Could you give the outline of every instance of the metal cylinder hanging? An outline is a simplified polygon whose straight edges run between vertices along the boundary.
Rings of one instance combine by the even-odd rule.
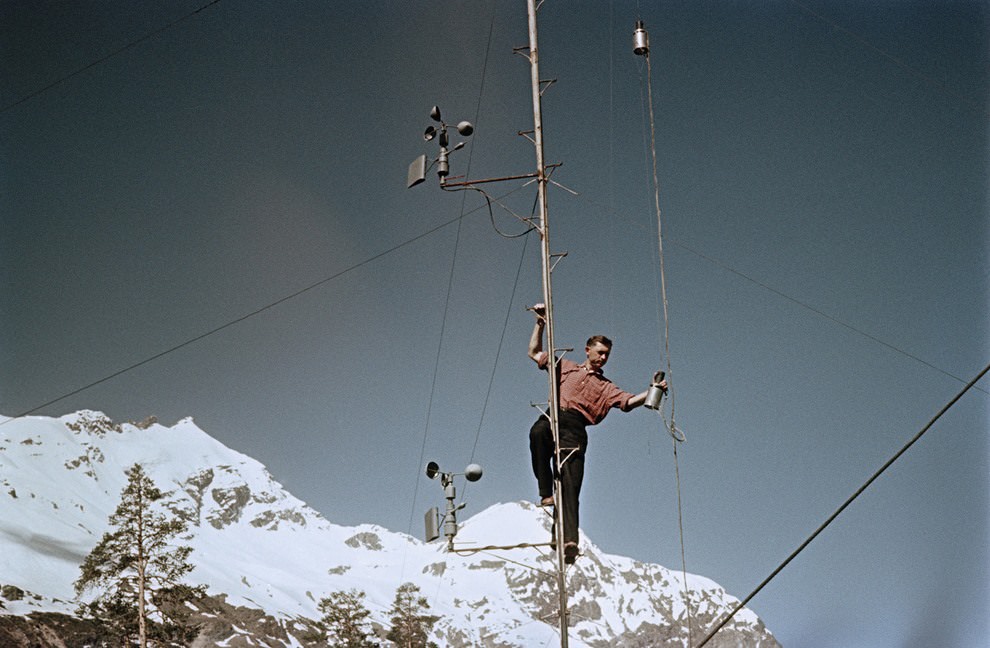
[[[648,55],[649,51],[649,37],[642,20],[637,20],[636,27],[633,36],[633,51],[635,55],[642,56]]]

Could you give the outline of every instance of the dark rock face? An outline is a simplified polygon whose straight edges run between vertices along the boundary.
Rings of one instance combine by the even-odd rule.
[[[221,644],[233,647],[266,647],[281,648],[292,643],[290,637],[305,647],[325,646],[316,623],[308,619],[277,619],[259,610],[229,605],[221,596],[204,598],[190,617],[189,625],[197,627],[198,631],[190,646],[194,648],[204,648]],[[119,644],[110,642],[109,633],[99,622],[56,613],[33,613],[26,616],[0,615],[0,645],[4,648],[94,648]]]
[[[12,648],[83,648],[101,646],[104,633],[99,624],[56,613],[34,613],[28,616],[0,615],[0,646]]]

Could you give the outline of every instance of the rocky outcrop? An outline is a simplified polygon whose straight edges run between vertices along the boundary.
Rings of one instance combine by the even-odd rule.
[[[221,645],[236,648],[258,647],[281,648],[294,643],[306,648],[326,645],[315,622],[301,618],[288,620],[274,617],[256,609],[234,606],[227,603],[224,596],[201,599],[188,621],[188,625],[197,629],[195,637],[189,645],[193,648],[203,648]],[[109,633],[100,622],[58,613],[38,612],[23,616],[0,614],[0,646],[7,648],[91,648],[104,645]]]

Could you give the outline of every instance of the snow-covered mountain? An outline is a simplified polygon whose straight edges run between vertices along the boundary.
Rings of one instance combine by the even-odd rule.
[[[412,581],[430,601],[430,612],[440,617],[432,637],[441,646],[540,646],[557,644],[555,559],[546,548],[459,554],[446,552],[444,542],[429,543],[373,525],[345,527],[333,524],[283,489],[260,463],[219,443],[186,418],[169,428],[152,421],[117,425],[99,412],[83,411],[57,418],[33,417],[0,420],[0,620],[48,611],[72,615],[76,607],[72,586],[83,560],[108,528],[107,518],[117,506],[128,466],[139,463],[162,490],[171,491],[170,506],[190,519],[190,536],[182,541],[194,547],[192,582],[205,584],[228,613],[235,608],[266,621],[260,625],[227,620],[211,639],[201,638],[198,645],[307,645],[306,632],[318,617],[317,602],[332,592],[354,588],[364,591],[374,620],[384,627],[397,586]],[[686,608],[682,575],[663,567],[605,553],[581,535],[582,556],[568,571],[571,646],[682,646],[692,633],[695,642],[738,601],[709,579],[688,574],[691,615]],[[545,542],[549,539],[549,516],[536,506],[524,502],[495,505],[464,522],[457,537],[458,548]],[[743,609],[709,646],[778,646],[754,613]]]

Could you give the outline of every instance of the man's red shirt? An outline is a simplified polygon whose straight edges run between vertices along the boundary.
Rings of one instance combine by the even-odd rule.
[[[616,407],[624,411],[629,411],[628,401],[635,395],[618,388],[599,371],[593,371],[582,364],[578,364],[566,358],[560,358],[558,362],[560,374],[559,400],[561,409],[567,409],[579,412],[593,425],[602,422],[610,409]],[[540,369],[547,369],[549,355],[544,351],[539,354],[536,361]]]

